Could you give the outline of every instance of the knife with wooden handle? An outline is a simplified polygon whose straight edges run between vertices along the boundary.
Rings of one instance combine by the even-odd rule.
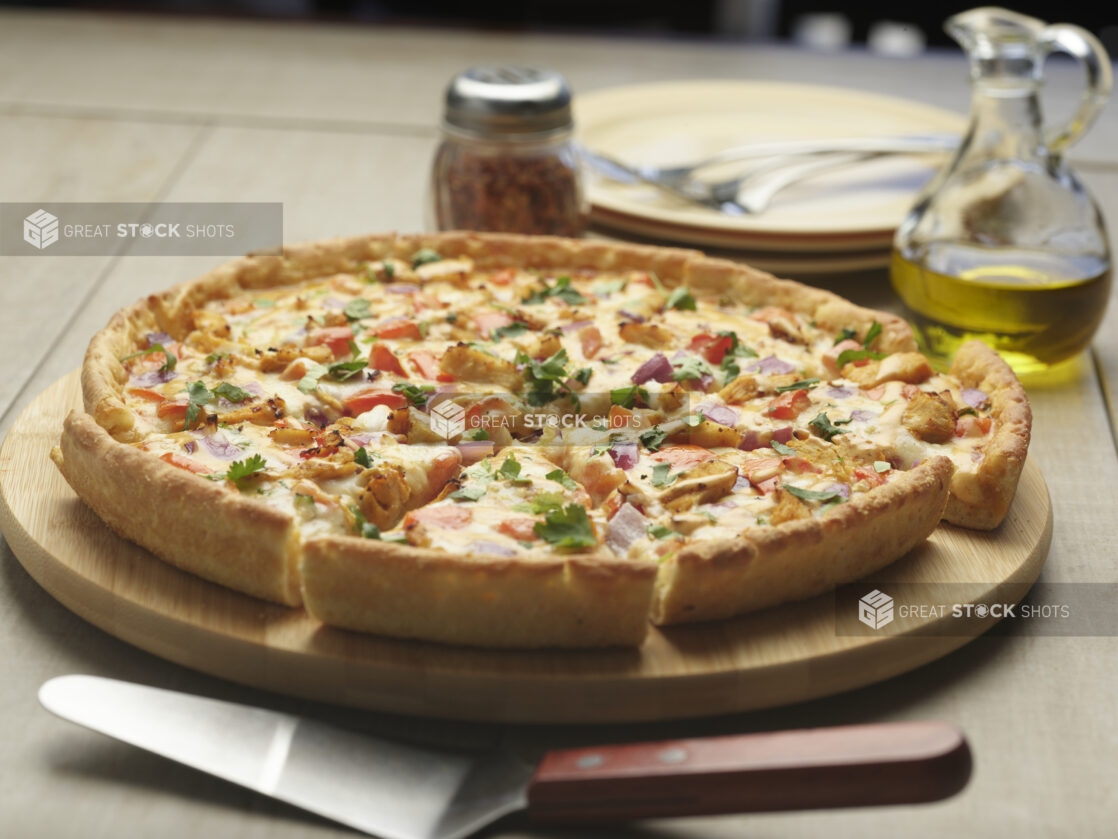
[[[534,819],[557,822],[613,822],[640,818],[930,802],[951,796],[967,785],[972,759],[963,733],[941,722],[903,722],[749,734],[551,751],[533,768],[507,753],[461,754],[380,739],[297,716],[98,677],[73,675],[51,679],[38,694],[44,707],[63,718],[384,839],[461,839],[508,813],[525,808]]]

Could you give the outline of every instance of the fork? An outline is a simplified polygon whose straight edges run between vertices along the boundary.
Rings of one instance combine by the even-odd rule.
[[[686,178],[661,180],[643,167],[630,166],[608,156],[582,148],[579,153],[590,168],[611,179],[626,183],[643,182],[685,201],[732,216],[755,215],[764,211],[778,192],[791,185],[825,171],[879,156],[882,152],[808,153],[783,156],[756,167],[741,175],[720,181],[710,182]]]

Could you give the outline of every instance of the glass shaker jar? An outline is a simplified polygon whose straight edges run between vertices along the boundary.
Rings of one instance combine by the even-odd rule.
[[[572,140],[571,91],[562,76],[552,71],[518,66],[479,66],[454,76],[446,91],[442,141],[435,155],[431,182],[430,207],[436,229],[575,236],[580,233],[586,216],[577,158]]]
[[[1111,257],[1106,229],[1098,206],[1064,160],[1063,152],[1088,129],[1106,101],[1111,85],[1110,61],[1104,49],[1090,33],[1069,24],[1051,24],[1004,9],[984,6],[949,18],[945,28],[964,47],[970,62],[972,93],[971,124],[955,157],[917,200],[895,236],[891,280],[906,306],[923,349],[936,360],[946,364],[962,342],[977,337],[997,349],[1018,373],[1041,372],[1088,347],[1108,303],[1111,281]],[[1039,96],[1046,56],[1057,49],[1079,58],[1086,72],[1086,84],[1077,112],[1067,125],[1055,127],[1043,123]]]

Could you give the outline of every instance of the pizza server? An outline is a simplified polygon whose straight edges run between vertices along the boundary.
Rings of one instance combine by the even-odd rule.
[[[533,819],[552,822],[605,822],[674,816],[928,802],[948,797],[965,787],[972,766],[964,735],[955,727],[939,722],[899,722],[549,751],[534,768],[511,755],[444,752],[363,735],[306,718],[99,677],[70,675],[46,681],[38,695],[43,706],[60,717],[384,839],[456,839],[473,833],[504,815],[524,808]]]

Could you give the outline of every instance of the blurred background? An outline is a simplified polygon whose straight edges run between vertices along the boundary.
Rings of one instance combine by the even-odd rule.
[[[585,32],[672,37],[700,37],[763,42],[789,42],[821,50],[861,47],[886,55],[915,55],[927,48],[953,44],[941,29],[947,16],[982,4],[977,0],[962,3],[900,4],[895,2],[823,3],[807,0],[529,0],[522,2],[461,2],[457,0],[193,0],[23,0],[0,0],[0,6],[44,7],[183,15],[349,22],[360,25],[392,25],[483,28],[488,29]],[[1013,10],[1045,19],[1072,22],[1091,30],[1113,54],[1118,52],[1118,5],[1096,1],[1059,3],[1017,2],[1008,4]]]

